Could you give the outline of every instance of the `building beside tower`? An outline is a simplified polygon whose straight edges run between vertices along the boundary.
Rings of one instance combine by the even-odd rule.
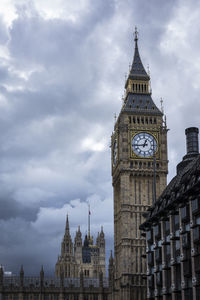
[[[141,257],[145,255],[145,239],[142,235],[139,229],[140,224],[144,222],[143,215],[145,211],[151,207],[153,199],[161,194],[166,186],[166,181],[168,170],[167,145],[167,128],[163,113],[155,104],[151,96],[150,77],[145,70],[139,55],[138,44],[138,34],[135,30],[135,51],[132,65],[125,84],[125,95],[122,107],[114,127],[114,131],[111,138],[112,160],[112,179],[114,198],[114,227],[115,275],[114,274],[115,285],[114,300],[146,299],[146,281],[144,278],[146,275],[146,261]]]
[[[196,300],[200,299],[200,160],[198,136],[198,128],[186,128],[187,152],[182,161],[177,166],[177,174],[171,181],[158,199],[146,214],[146,221],[141,225],[141,229],[145,232],[146,236],[147,279],[147,299],[172,300]]]
[[[82,271],[85,278],[98,278],[100,273],[105,277],[105,240],[104,236],[103,227],[101,227],[101,230],[96,239],[96,244],[94,244],[92,235],[90,237],[90,230],[88,230],[88,235],[85,236],[84,243],[82,240],[82,234],[79,226],[73,243],[70,233],[69,222],[67,215],[64,237],[61,244],[61,255],[59,255],[57,263],[56,262],[55,273],[56,277],[64,276],[64,278],[76,278],[80,276]]]

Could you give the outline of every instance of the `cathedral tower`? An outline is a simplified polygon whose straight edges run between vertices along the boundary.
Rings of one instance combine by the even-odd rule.
[[[74,253],[76,262],[80,265],[82,262],[82,235],[80,230],[80,226],[78,226],[78,232],[77,230],[74,242]]]
[[[115,124],[111,142],[112,152],[112,170],[114,201],[114,238],[115,260],[115,300],[122,300],[135,299],[144,300],[146,294],[145,289],[146,283],[144,279],[145,273],[145,260],[141,257],[145,252],[145,238],[141,236],[139,227],[143,220],[143,214],[152,204],[154,196],[159,196],[166,186],[166,179],[168,171],[167,146],[167,134],[166,121],[163,120],[163,112],[158,109],[152,99],[150,85],[150,78],[144,68],[139,54],[138,45],[138,34],[136,29],[135,34],[135,51],[132,65],[127,79],[125,85],[125,93],[124,102]]]
[[[56,276],[59,277],[63,276],[64,278],[68,277],[71,278],[78,277],[78,269],[73,253],[73,245],[70,233],[69,225],[68,214],[66,220],[65,232],[63,240],[61,244],[61,254],[58,258],[55,269]]]

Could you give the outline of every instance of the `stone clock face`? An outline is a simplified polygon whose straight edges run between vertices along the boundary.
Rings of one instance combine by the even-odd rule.
[[[117,161],[117,140],[115,139],[113,147],[113,164],[115,165]]]
[[[132,149],[133,151],[137,156],[145,158],[152,157],[155,151],[156,153],[157,149],[157,142],[155,138],[151,134],[144,132],[142,132],[135,135],[132,140]]]

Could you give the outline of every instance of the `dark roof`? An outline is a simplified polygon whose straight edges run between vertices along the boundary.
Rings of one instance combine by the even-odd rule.
[[[137,37],[135,40],[135,49],[133,61],[129,75],[129,78],[134,79],[149,80],[150,78],[145,69],[142,63],[139,53],[137,41]]]
[[[183,167],[167,186],[161,195],[156,202],[150,209],[147,216],[146,221],[142,224],[140,228],[143,229],[148,226],[155,222],[162,216],[167,216],[168,212],[176,207],[180,204],[184,205],[190,196],[194,196],[199,193],[200,189],[200,153],[196,157],[191,160],[189,160],[187,165]]]
[[[131,92],[129,91],[126,97],[124,106],[123,107],[122,111],[127,112],[133,112],[139,114],[148,114],[159,115],[163,115],[162,113],[157,107],[153,101],[151,97],[151,93],[149,91],[140,93]],[[137,41],[138,41],[137,34],[137,30],[135,33],[135,49],[133,61],[125,86],[126,89],[130,78],[131,79],[148,81],[151,79],[150,78],[145,69],[142,63],[139,53]]]
[[[144,94],[128,93],[127,97],[125,101],[124,107],[123,107],[122,111],[128,112],[132,112],[140,114],[145,114],[162,115],[162,113],[157,107],[153,101],[150,94]]]

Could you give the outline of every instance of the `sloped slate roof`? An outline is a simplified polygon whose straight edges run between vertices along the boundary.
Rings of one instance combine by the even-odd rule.
[[[148,113],[155,115],[162,115],[162,113],[157,107],[153,101],[150,94],[141,94],[129,93],[125,102],[125,104],[122,110],[122,111],[127,112],[133,112],[139,114],[150,114]]]
[[[148,80],[150,79],[149,76],[146,71],[143,65],[140,57],[137,43],[137,39],[135,39],[135,49],[133,61],[130,72],[129,77],[133,79],[139,79]]]

